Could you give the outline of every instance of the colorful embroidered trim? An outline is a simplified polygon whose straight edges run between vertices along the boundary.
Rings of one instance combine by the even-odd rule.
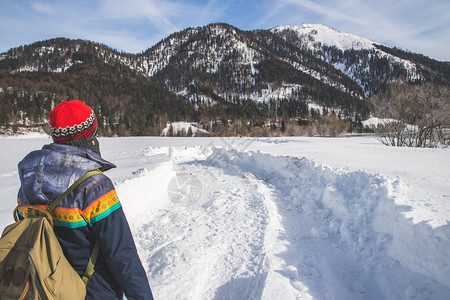
[[[85,226],[88,224],[92,226],[92,224],[110,215],[112,212],[121,207],[121,204],[114,189],[98,199],[82,212],[79,208],[72,208],[56,207],[51,213],[54,225],[57,226],[71,228],[76,228]],[[24,218],[28,217],[28,212],[26,208],[19,208],[19,214]],[[34,205],[44,210],[49,206],[47,205]]]
[[[74,228],[86,226],[87,224],[83,217],[80,209],[76,208],[70,208],[56,207],[51,213],[53,220],[54,225],[63,227]],[[27,208],[23,208],[19,207],[19,214],[24,218],[29,217]],[[48,205],[33,205],[43,210],[47,209]]]
[[[121,204],[114,189],[98,199],[83,211],[83,215],[87,223],[91,225],[96,222],[106,217],[121,206]]]

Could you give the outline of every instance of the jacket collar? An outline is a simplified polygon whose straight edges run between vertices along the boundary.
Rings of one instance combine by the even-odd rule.
[[[104,159],[99,155],[90,149],[84,148],[69,145],[53,143],[51,144],[44,145],[42,149],[47,150],[54,151],[63,154],[67,154],[77,156],[81,159],[87,159],[92,162],[98,163],[100,171],[106,171],[116,167],[116,165]]]

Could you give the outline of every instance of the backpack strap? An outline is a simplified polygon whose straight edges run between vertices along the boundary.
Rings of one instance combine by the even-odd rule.
[[[93,249],[87,266],[85,272],[82,277],[83,282],[87,285],[92,276],[95,271],[94,267],[98,256],[99,250],[99,246],[98,242],[96,242]]]
[[[70,193],[80,184],[85,180],[90,177],[97,174],[101,174],[103,173],[99,170],[94,170],[88,172],[81,177],[76,181],[63,193],[54,199],[50,205],[48,206],[47,211],[51,211],[52,210]]]
[[[104,174],[99,170],[94,170],[88,172],[76,181],[63,193],[53,200],[51,204],[48,206],[47,211],[51,211],[70,193],[80,184],[85,180],[90,177],[97,174]],[[84,275],[81,277],[86,286],[95,271],[94,267],[98,256],[99,250],[99,246],[98,242],[96,242],[93,249],[87,266]]]

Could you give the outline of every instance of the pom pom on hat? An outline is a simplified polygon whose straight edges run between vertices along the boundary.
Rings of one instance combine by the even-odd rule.
[[[69,101],[65,101],[59,104],[50,112],[49,119],[51,134],[54,142],[60,143],[95,136],[97,129],[97,119],[93,110],[89,106],[78,100],[73,100]]]

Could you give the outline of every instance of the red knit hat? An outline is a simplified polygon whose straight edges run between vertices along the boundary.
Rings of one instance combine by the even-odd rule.
[[[50,128],[52,137],[55,142],[65,142],[78,139],[91,137],[95,135],[97,130],[97,120],[94,111],[89,106],[78,100],[72,100],[70,101],[65,101],[59,104],[50,112],[49,117]]]

